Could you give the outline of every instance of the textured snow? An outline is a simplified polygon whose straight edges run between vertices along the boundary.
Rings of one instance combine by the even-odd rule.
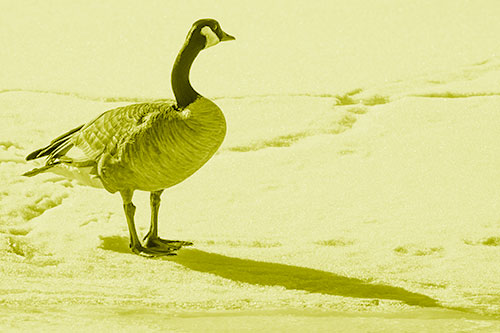
[[[424,96],[405,90],[409,82],[379,87],[370,96],[370,91],[357,91],[348,96],[268,96],[215,99],[227,116],[230,131],[219,153],[193,177],[165,192],[160,217],[160,234],[168,238],[194,241],[196,247],[182,249],[176,257],[149,260],[129,253],[128,234],[119,197],[48,173],[30,179],[19,175],[34,166],[23,161],[22,156],[59,133],[116,105],[49,93],[7,92],[0,94],[2,114],[1,179],[1,301],[7,327],[29,329],[29,321],[21,325],[15,318],[29,313],[63,325],[87,312],[88,325],[105,328],[98,323],[102,310],[113,318],[123,312],[139,317],[146,312],[163,314],[176,320],[158,324],[161,328],[189,327],[205,320],[237,316],[235,327],[276,310],[275,318],[294,317],[304,325],[317,316],[318,329],[330,319],[354,328],[361,317],[380,324],[392,316],[420,316],[443,320],[443,330],[460,320],[463,328],[498,327],[498,323],[480,316],[500,317],[500,269],[498,263],[500,244],[500,146],[499,97],[491,90],[466,97],[473,84],[489,79],[493,87],[500,78],[498,58],[489,60],[468,83],[461,74],[437,76],[436,80],[460,79],[443,83],[449,96],[433,96],[444,89],[429,82]],[[148,228],[149,212],[147,193],[136,194],[138,230],[143,235]],[[357,314],[363,316],[334,318],[340,313]],[[27,112],[35,107],[43,112]]]
[[[203,3],[194,14],[182,9],[195,5],[175,5],[176,18],[162,12],[164,4],[149,5],[139,12],[134,4],[87,6],[76,1],[58,8],[64,15],[34,6],[9,6],[2,18],[12,42],[17,28],[27,32],[23,42],[16,42],[2,58],[7,64],[0,81],[0,330],[4,331],[201,331],[336,331],[487,332],[500,331],[500,106],[500,59],[496,57],[499,21],[487,7],[458,1],[433,2],[432,8],[403,2],[336,2],[336,8],[325,10],[320,2],[293,9],[283,20],[275,19],[283,6],[262,3],[239,8],[240,14],[231,13],[232,2]],[[186,23],[203,16],[217,17],[226,31],[237,36],[234,44],[214,47],[199,57],[193,68],[193,86],[220,106],[228,120],[228,134],[218,153],[192,177],[163,193],[159,229],[161,237],[193,241],[194,247],[181,249],[177,256],[149,259],[131,254],[121,197],[48,173],[31,178],[19,176],[44,161],[24,162],[26,154],[110,108],[142,101],[172,97],[168,89],[168,69],[184,36]],[[149,193],[135,193],[137,231],[143,236],[149,228]],[[55,38],[51,45],[37,45],[38,57],[30,58],[32,44],[47,33]],[[168,15],[176,42],[167,43],[164,30],[157,29]],[[89,14],[95,22],[111,20],[108,24],[87,26]],[[332,48],[324,48],[324,40],[335,41]]]

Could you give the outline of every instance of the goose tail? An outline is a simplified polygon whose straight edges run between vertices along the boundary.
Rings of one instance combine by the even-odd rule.
[[[84,125],[82,125],[69,131],[65,133],[53,140],[51,142],[48,146],[39,149],[32,152],[25,157],[27,161],[36,159],[45,156],[49,156],[49,158],[53,158],[61,156],[65,154],[72,146],[69,141],[72,135],[80,130]]]
[[[47,146],[34,151],[27,155],[26,158],[27,161],[33,160],[42,157],[47,156],[47,160],[45,165],[41,167],[33,169],[22,174],[24,176],[31,177],[41,173],[61,163],[60,158],[70,150],[74,146],[70,140],[74,133],[78,132],[85,125],[82,125],[63,134],[51,141],[51,143]]]
[[[39,174],[51,168],[60,163],[61,162],[57,162],[55,163],[46,165],[42,167],[33,169],[22,174],[22,176],[31,177]]]

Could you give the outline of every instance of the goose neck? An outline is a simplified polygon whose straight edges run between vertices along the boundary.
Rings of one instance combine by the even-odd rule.
[[[177,107],[184,108],[196,100],[200,95],[192,88],[189,77],[191,67],[196,57],[202,49],[201,47],[197,47],[195,43],[191,43],[187,41],[179,53],[174,64],[171,77],[171,82],[174,95],[176,99]]]

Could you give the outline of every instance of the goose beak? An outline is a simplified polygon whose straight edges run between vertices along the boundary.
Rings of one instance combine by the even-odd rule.
[[[223,31],[222,32],[222,38],[219,40],[224,41],[228,41],[235,40],[235,37],[228,34]]]

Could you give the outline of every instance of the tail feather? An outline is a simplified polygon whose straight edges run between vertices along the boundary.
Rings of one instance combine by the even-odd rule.
[[[40,149],[39,149],[30,153],[30,154],[25,157],[26,161],[32,160],[38,158],[40,153],[41,152],[47,148],[45,147]]]
[[[83,124],[63,134],[56,138],[51,141],[51,144],[62,140],[63,139],[64,139],[76,132],[83,128],[84,124]]]
[[[41,173],[60,163],[56,162],[58,163],[49,164],[42,167],[33,169],[22,174],[22,176],[24,176],[31,177]]]
[[[59,142],[54,142],[47,146],[39,149],[33,152],[26,156],[27,161],[50,155],[54,155],[54,157],[57,157],[57,154],[53,154],[60,146],[67,142],[68,141],[57,141]],[[66,140],[69,139],[68,137]]]
[[[73,134],[81,129],[85,125],[82,125],[69,131],[61,135],[55,139],[51,141],[51,143],[47,146],[34,151],[25,157],[27,161],[39,158],[45,156],[58,157],[63,155],[72,147],[68,143],[68,141]]]

